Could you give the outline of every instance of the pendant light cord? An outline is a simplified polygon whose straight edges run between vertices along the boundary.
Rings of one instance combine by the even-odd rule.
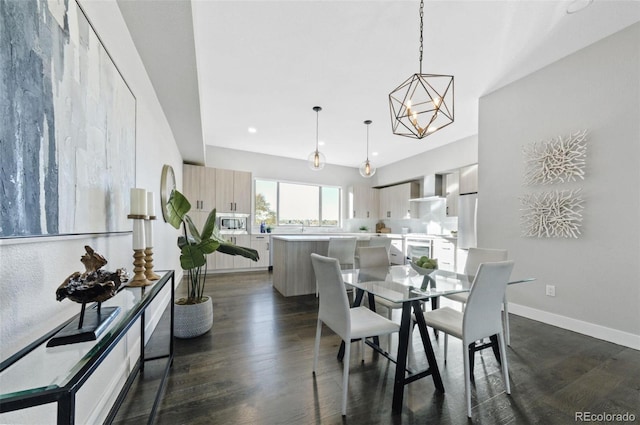
[[[369,143],[369,124],[367,124],[367,146],[366,159],[367,163],[369,161],[368,157]]]
[[[319,129],[319,109],[316,109],[316,154],[318,151],[318,146],[319,135],[318,137]]]
[[[420,18],[420,36],[419,41],[420,39],[419,60],[419,64],[420,74],[422,74],[422,70],[423,48],[423,19],[424,11],[423,13],[424,4],[424,0],[421,0],[420,5],[420,13],[419,11]]]

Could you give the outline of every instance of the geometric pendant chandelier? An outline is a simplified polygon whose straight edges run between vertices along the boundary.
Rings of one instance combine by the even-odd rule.
[[[389,101],[393,133],[398,135],[421,139],[436,131],[445,127],[454,122],[454,79],[452,75],[422,74],[423,40],[423,14],[424,0],[420,1],[420,53],[419,57],[420,71],[410,77],[389,94]]]

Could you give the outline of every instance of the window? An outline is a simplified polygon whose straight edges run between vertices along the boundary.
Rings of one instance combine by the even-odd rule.
[[[322,186],[307,184],[255,179],[255,224],[265,223],[270,226],[330,226],[335,227],[340,226],[341,189],[338,187]]]

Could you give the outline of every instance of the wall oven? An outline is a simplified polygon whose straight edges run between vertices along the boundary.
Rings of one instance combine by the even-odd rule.
[[[248,234],[248,228],[249,214],[229,213],[220,213],[216,218],[218,228],[221,234]]]
[[[428,258],[432,258],[431,256],[433,252],[432,239],[422,238],[418,236],[414,237],[407,236],[406,241],[406,256],[407,262],[411,262],[415,257],[419,258],[423,256],[427,256]]]

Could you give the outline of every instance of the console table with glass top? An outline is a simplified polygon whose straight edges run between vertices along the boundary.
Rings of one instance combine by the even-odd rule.
[[[70,319],[46,334],[4,361],[0,365],[0,413],[8,412],[57,402],[57,424],[74,424],[76,419],[76,394],[99,367],[109,354],[126,335],[130,328],[140,319],[140,356],[134,365],[107,416],[104,423],[111,423],[137,376],[143,373],[146,361],[166,359],[164,370],[149,418],[149,423],[152,423],[163,394],[166,381],[174,357],[173,327],[174,317],[175,279],[174,270],[159,272],[161,278],[148,287],[133,287],[125,286],[112,298],[102,303],[104,307],[120,307],[120,311],[108,328],[96,340],[52,347],[46,347],[47,342],[75,318]],[[145,354],[145,313],[150,304],[157,298],[168,283],[170,287],[170,324],[168,353],[151,357]]]

